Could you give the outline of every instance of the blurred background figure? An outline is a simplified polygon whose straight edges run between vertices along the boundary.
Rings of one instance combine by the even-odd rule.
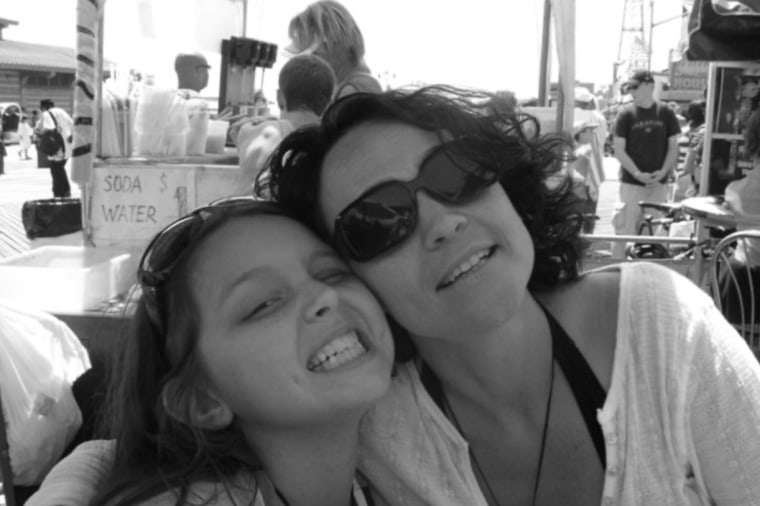
[[[18,126],[19,146],[18,154],[20,159],[27,160],[31,160],[28,151],[31,146],[33,132],[32,127],[29,122],[29,117],[24,114],[21,118]]]
[[[175,71],[177,75],[178,85],[179,90],[188,94],[183,98],[198,97],[200,91],[208,86],[210,66],[205,57],[199,53],[181,53],[176,56],[175,61]]]
[[[63,146],[56,154],[48,155],[49,165],[52,181],[52,193],[55,198],[67,198],[71,196],[70,184],[65,167],[67,161],[71,153],[73,137],[73,121],[71,117],[64,109],[55,106],[54,102],[49,99],[43,99],[40,103],[41,112],[39,121],[35,131],[38,136],[43,130],[58,128],[63,138]]]
[[[2,137],[3,129],[2,131],[2,126],[0,123],[0,175],[3,175],[5,173],[4,166],[4,159],[7,153]]]
[[[743,133],[745,154],[752,163],[752,167],[743,178],[730,182],[725,189],[725,203],[749,225],[738,225],[737,230],[760,229],[760,108],[749,117]],[[760,314],[760,245],[757,241],[751,239],[738,244],[730,261],[730,268],[736,277],[740,288],[738,293],[733,283],[729,282],[727,275],[723,281],[722,306],[727,319],[732,322],[742,322],[741,307],[738,299],[741,293],[748,297],[751,285],[755,295],[755,304],[754,308],[756,321]]]
[[[574,89],[575,109],[575,121],[592,122],[598,126],[594,131],[595,139],[592,143],[594,155],[597,159],[597,164],[602,165],[604,154],[604,147],[608,137],[609,131],[606,118],[598,109],[596,98],[587,88],[578,86]]]
[[[682,135],[679,139],[679,159],[685,148],[685,154],[678,181],[678,187],[683,187],[682,178],[688,178],[688,187],[683,191],[684,197],[698,196],[701,173],[703,141],[705,129],[705,120],[706,100],[694,100],[689,105],[686,112],[687,125]],[[675,195],[679,194],[678,188]]]
[[[379,82],[372,74],[364,59],[365,47],[362,33],[349,11],[341,4],[332,0],[322,0],[313,3],[290,21],[288,31],[291,42],[289,46],[285,48],[285,52],[293,55],[306,53],[315,54],[326,60],[336,75],[337,83],[335,93],[335,99],[356,92],[381,92],[382,88]]]
[[[603,167],[598,160],[592,145],[600,127],[598,123],[586,120],[575,121],[573,132],[575,144],[574,159],[569,168],[569,173],[572,179],[574,191],[583,202],[581,211],[584,216],[583,232],[587,234],[593,234],[596,221],[596,213],[599,196],[600,185],[605,180]]]
[[[493,97],[486,102],[485,106],[489,114],[510,115],[514,114],[519,108],[519,104],[517,99],[515,93],[509,90],[500,90],[495,92]]]
[[[210,67],[205,56],[199,53],[179,53],[175,59],[175,70],[178,82],[178,92],[185,101],[188,117],[189,129],[186,140],[185,154],[203,154],[206,150],[206,144],[209,125],[209,110],[207,101],[200,97],[200,92],[208,86]]]
[[[322,114],[331,100],[335,83],[335,75],[325,60],[315,55],[303,54],[294,57],[287,61],[280,71],[278,84],[277,99],[280,115],[280,119],[272,119],[256,124],[246,124],[241,127],[236,143],[240,160],[241,178],[240,193],[250,193],[254,182],[272,152],[286,135],[299,128],[318,123]]]

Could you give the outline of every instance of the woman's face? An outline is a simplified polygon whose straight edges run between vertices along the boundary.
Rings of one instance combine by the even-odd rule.
[[[293,427],[328,421],[337,416],[364,411],[388,389],[393,359],[392,338],[380,306],[374,297],[332,250],[299,224],[281,216],[236,217],[209,235],[193,254],[189,269],[193,294],[199,308],[201,324],[197,352],[211,388],[233,411],[245,427]]]
[[[472,201],[463,205],[449,205],[434,199],[423,190],[416,193],[418,222],[410,237],[387,252],[366,262],[352,262],[351,267],[370,286],[392,316],[414,335],[426,337],[465,339],[474,331],[485,331],[508,320],[522,300],[532,268],[534,255],[531,238],[500,184],[493,184]],[[439,141],[435,134],[399,122],[368,122],[355,127],[341,138],[326,155],[322,171],[320,200],[322,217],[333,231],[335,217],[350,203],[366,191],[379,183],[390,180],[410,181],[417,176],[420,162]]]

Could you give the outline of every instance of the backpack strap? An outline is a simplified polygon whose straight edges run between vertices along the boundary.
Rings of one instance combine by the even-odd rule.
[[[57,120],[56,120],[55,116],[52,112],[51,110],[47,110],[48,113],[52,119],[55,126],[55,129],[60,131]]]

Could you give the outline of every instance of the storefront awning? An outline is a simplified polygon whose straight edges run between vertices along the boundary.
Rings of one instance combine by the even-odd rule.
[[[0,69],[24,70],[46,72],[57,72],[74,73],[76,68],[75,50],[71,48],[61,47],[7,40],[0,40]]]

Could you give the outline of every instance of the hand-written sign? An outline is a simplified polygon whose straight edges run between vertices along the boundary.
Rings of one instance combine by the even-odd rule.
[[[94,242],[108,243],[146,240],[172,221],[195,207],[195,172],[187,167],[153,166],[146,165],[137,167],[96,167],[94,173],[92,206],[89,210]]]

